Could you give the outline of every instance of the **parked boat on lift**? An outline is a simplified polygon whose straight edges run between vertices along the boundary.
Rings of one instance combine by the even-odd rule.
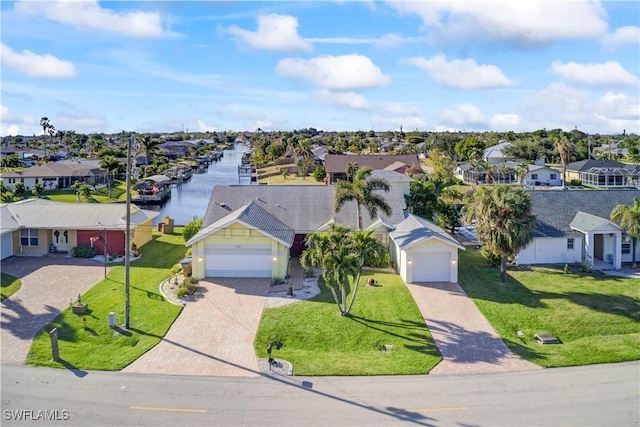
[[[131,202],[142,205],[153,204],[161,204],[171,196],[171,178],[165,175],[154,175],[152,176],[140,179],[135,185],[133,189],[137,191],[131,198]]]

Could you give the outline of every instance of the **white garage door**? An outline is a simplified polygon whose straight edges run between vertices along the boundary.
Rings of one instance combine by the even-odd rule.
[[[270,278],[272,274],[271,246],[262,248],[243,248],[227,247],[207,248],[205,251],[205,275],[208,277],[243,277]]]
[[[12,233],[8,233],[1,236],[0,255],[0,259],[4,259],[8,257],[13,255],[13,242]]]
[[[412,282],[450,282],[450,252],[425,252],[423,253],[414,253],[412,265],[413,266],[412,275]]]

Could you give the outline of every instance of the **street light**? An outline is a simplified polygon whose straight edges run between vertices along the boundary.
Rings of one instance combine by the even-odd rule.
[[[125,265],[125,323],[124,325],[125,329],[129,329],[130,325],[130,241],[131,237],[130,228],[131,184],[131,147],[135,139],[134,133],[132,133],[129,141],[127,147],[126,184],[126,228]]]

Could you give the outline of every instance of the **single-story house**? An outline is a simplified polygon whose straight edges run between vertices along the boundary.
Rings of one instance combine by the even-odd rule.
[[[35,184],[42,183],[45,189],[61,189],[70,188],[77,181],[93,186],[105,184],[106,181],[107,171],[89,164],[79,163],[50,163],[39,166],[34,166],[19,172],[3,172],[0,176],[5,186],[13,190],[15,183],[20,182],[24,183],[26,190],[30,191]]]
[[[611,188],[634,187],[640,186],[640,165],[636,164],[628,164],[613,160],[588,159],[567,164],[567,181],[578,180],[582,182],[582,184],[600,188]]]
[[[528,171],[522,180],[522,184],[526,186],[562,186],[562,178],[561,174],[558,170],[541,165],[532,164],[528,166]]]
[[[356,163],[359,167],[363,167],[367,166],[374,170],[383,170],[393,165],[393,170],[403,173],[408,168],[414,165],[420,166],[420,162],[417,155],[413,154],[409,155],[348,155],[325,154],[325,168],[328,177],[329,183],[333,184],[340,180],[347,180],[346,169],[346,165],[351,162]]]
[[[530,191],[532,202],[532,213],[537,219],[537,224],[533,234],[534,240],[517,255],[517,264],[580,263],[584,262],[597,269],[620,269],[623,262],[632,262],[631,240],[618,225],[610,221],[610,212],[619,204],[632,205],[634,199],[640,199],[640,190],[622,189],[618,190],[576,190],[554,191]],[[636,250],[640,254],[640,246]]]
[[[334,202],[335,186],[224,186],[218,185],[213,190],[201,230],[185,244],[192,247],[193,273],[195,278],[212,277],[251,277],[282,278],[287,275],[290,257],[299,256],[305,248],[304,241],[308,233],[326,230],[331,223],[343,224],[355,228],[357,223],[356,202],[347,202],[338,213],[334,212]],[[390,254],[403,278],[416,282],[457,282],[457,267],[444,270],[441,263],[451,266],[457,264],[459,243],[436,225],[407,213],[403,192],[400,188],[393,188],[388,192],[379,192],[393,209],[390,216],[381,215],[372,219],[363,208],[363,229],[373,230],[375,235],[389,250]]]
[[[410,191],[410,183],[414,181],[413,179],[401,173],[397,172],[393,170],[374,170],[371,175],[371,177],[380,178],[386,180],[389,184],[391,188],[399,188],[404,195],[409,195]]]
[[[108,254],[124,255],[126,247],[126,204],[92,204],[88,203],[78,204],[57,202],[41,199],[27,199],[22,201],[0,205],[2,225],[1,234],[1,260],[13,255],[22,256],[44,255],[52,250],[61,252],[70,251],[73,247],[83,245],[96,247],[98,254],[104,254],[106,248],[100,239],[106,240]],[[131,244],[139,248],[152,239],[152,221],[160,212],[144,210],[132,205],[130,217],[131,233]]]
[[[486,148],[483,152],[483,160],[488,163],[492,164],[503,163],[507,161],[512,161],[516,159],[507,155],[504,150],[513,146],[513,144],[506,141],[502,141],[496,145]]]

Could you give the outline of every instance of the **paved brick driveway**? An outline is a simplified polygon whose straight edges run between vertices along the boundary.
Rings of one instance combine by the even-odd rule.
[[[22,280],[22,288],[12,296],[1,303],[0,323],[1,327],[1,362],[23,363],[27,355],[33,339],[38,331],[53,319],[69,305],[70,300],[75,300],[78,294],[86,292],[104,277],[104,265],[93,260],[74,258],[58,254],[48,254],[42,257],[10,257],[2,261],[2,272],[18,277]]]
[[[447,283],[428,283],[426,284],[409,284],[408,287],[421,312],[432,335],[443,357],[443,361],[430,371],[430,374],[461,374],[484,373],[539,369],[540,367],[517,356],[510,350],[459,285]]]
[[[259,368],[253,345],[270,284],[270,279],[210,278],[202,281],[193,301],[188,303],[161,342],[140,358],[125,368],[123,372],[153,374],[228,376],[259,376]]]

